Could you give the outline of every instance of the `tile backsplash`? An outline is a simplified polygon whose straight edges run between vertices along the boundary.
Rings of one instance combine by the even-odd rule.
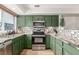
[[[24,27],[22,28],[23,32],[25,32],[27,34],[32,34],[34,32],[32,30],[34,29],[31,27]]]

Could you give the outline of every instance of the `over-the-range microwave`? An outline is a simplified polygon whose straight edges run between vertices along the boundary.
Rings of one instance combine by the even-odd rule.
[[[34,21],[33,24],[34,27],[40,27],[45,26],[45,21]]]

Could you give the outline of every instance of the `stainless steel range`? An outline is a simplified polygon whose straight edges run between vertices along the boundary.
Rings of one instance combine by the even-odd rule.
[[[33,30],[32,39],[32,43],[33,47],[32,45],[33,49],[35,46],[38,47],[39,47],[39,44],[41,49],[41,44],[45,49],[45,36],[44,31],[45,25],[45,21],[34,21],[33,24]]]

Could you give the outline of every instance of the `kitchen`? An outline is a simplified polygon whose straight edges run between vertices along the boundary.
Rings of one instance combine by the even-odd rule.
[[[79,9],[78,11],[79,5],[77,4],[34,4],[36,5],[32,4],[0,4],[0,55],[79,55],[79,25],[78,27],[79,23]]]

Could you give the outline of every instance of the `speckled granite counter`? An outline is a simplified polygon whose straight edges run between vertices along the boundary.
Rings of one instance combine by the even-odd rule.
[[[54,37],[62,41],[63,42],[72,46],[75,48],[79,49],[79,43],[77,41],[77,43],[74,41],[68,38],[68,39],[65,37],[63,38],[59,36],[51,34],[48,35],[52,35],[50,36]]]
[[[8,36],[4,38],[5,37],[1,38],[0,36],[0,44],[4,43],[5,42],[13,39],[14,38],[24,35],[26,33],[22,33],[18,34],[8,35]]]

